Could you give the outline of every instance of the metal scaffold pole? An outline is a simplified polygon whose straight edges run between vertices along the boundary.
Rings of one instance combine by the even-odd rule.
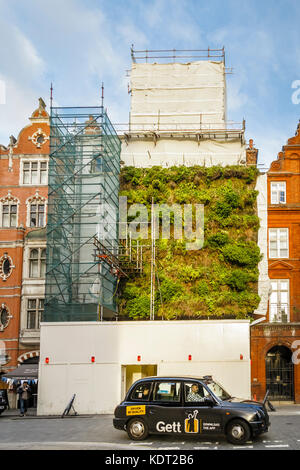
[[[155,222],[154,201],[152,197],[151,214],[151,279],[150,300],[150,320],[154,320],[155,318],[155,253],[156,249],[155,240]]]

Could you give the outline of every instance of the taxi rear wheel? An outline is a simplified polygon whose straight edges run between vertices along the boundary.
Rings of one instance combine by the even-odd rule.
[[[127,432],[130,439],[140,441],[146,439],[149,433],[147,423],[146,425],[145,421],[139,418],[135,418],[131,420],[130,420],[128,424],[127,425]]]
[[[229,423],[229,424],[226,431],[226,436],[228,441],[233,444],[243,444],[248,441],[251,436],[251,431],[248,424],[245,421],[236,419]]]

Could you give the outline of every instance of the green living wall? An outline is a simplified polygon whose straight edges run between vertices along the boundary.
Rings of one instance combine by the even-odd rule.
[[[185,240],[168,240],[160,239],[156,241],[156,265],[159,283],[156,282],[155,319],[196,319],[249,318],[258,305],[260,299],[257,293],[258,266],[261,256],[257,241],[257,234],[259,227],[256,205],[257,192],[255,188],[258,171],[255,167],[234,166],[205,168],[200,166],[182,167],[169,168],[153,167],[148,169],[129,167],[123,168],[121,172],[121,196],[127,196],[128,207],[134,203],[146,204],[150,215],[152,198],[159,204],[204,204],[204,245],[201,250],[186,251]],[[143,250],[143,274],[133,275],[121,284],[119,294],[119,313],[121,319],[148,319],[150,310],[150,277],[151,241],[150,237],[142,242],[150,247]]]

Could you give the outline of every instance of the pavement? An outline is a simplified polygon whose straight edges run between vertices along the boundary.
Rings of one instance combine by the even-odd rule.
[[[68,416],[63,418],[56,416],[36,416],[35,410],[29,410],[27,416],[20,417],[17,410],[8,410],[0,416],[0,450],[93,450],[127,450],[131,451],[138,450],[158,451],[171,450],[192,450],[196,451],[211,450],[300,450],[300,405],[278,405],[275,412],[270,412],[271,427],[268,433],[263,434],[241,446],[235,446],[228,443],[223,436],[205,438],[180,436],[150,436],[143,442],[134,442],[129,439],[126,432],[115,429],[112,424],[113,415],[88,415]]]

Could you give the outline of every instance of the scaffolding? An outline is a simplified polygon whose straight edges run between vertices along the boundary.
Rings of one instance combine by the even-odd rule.
[[[65,107],[51,107],[50,122],[50,156],[49,160],[48,195],[47,250],[45,308],[43,321],[95,321],[114,317],[117,311],[116,294],[119,277],[111,263],[99,261],[95,239],[101,243],[102,250],[106,250],[111,256],[118,256],[118,230],[120,154],[121,146],[120,141],[103,107],[104,106],[75,108]]]
[[[203,146],[204,141],[233,142],[244,144],[245,122],[235,122],[227,120],[226,101],[226,75],[229,71],[225,64],[225,48],[190,49],[136,50],[132,44],[131,49],[131,70],[127,72],[130,79],[127,92],[131,94],[131,106],[128,123],[121,123],[115,124],[116,131],[124,140],[127,146],[134,142],[147,141],[155,146],[159,141],[168,139],[170,141],[179,139],[196,142],[198,147]]]
[[[154,60],[157,64],[160,60],[164,63],[171,62],[192,61],[200,59],[203,60],[208,59],[206,60],[222,61],[225,65],[225,48],[213,49],[209,48],[205,49],[182,49],[148,50],[135,50],[133,44],[131,47],[131,58],[133,63],[141,62],[152,63]]]

